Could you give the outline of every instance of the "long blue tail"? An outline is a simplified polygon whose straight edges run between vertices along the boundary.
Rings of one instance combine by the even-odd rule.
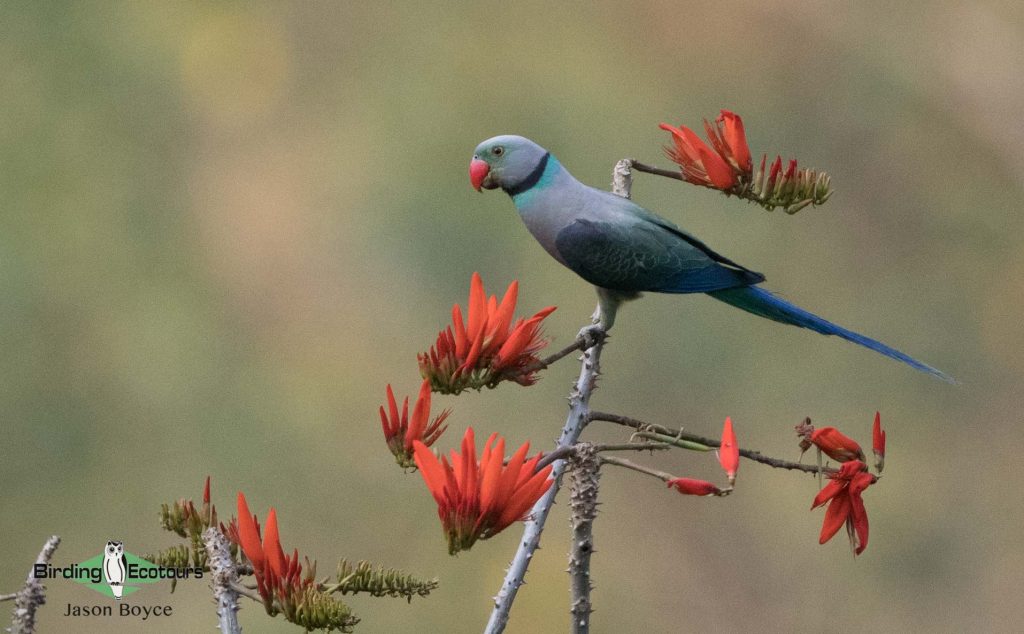
[[[720,290],[706,293],[714,298],[753,314],[782,323],[806,328],[825,335],[836,335],[846,340],[868,348],[884,355],[903,362],[916,369],[933,375],[952,384],[956,381],[944,373],[880,342],[841,327],[777,297],[770,292],[754,286],[747,286]]]

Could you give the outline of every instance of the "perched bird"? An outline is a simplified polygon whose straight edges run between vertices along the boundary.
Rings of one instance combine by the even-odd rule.
[[[620,196],[584,185],[573,177],[550,152],[523,136],[503,135],[486,140],[476,147],[469,169],[471,182],[475,190],[501,188],[512,200],[529,231],[550,255],[597,288],[600,303],[594,326],[582,329],[579,336],[588,343],[612,328],[619,305],[645,291],[665,293],[705,293],[718,300],[767,319],[841,337],[948,381],[953,381],[946,374],[884,344],[834,324],[757,287],[766,277],[722,256],[669,221]]]

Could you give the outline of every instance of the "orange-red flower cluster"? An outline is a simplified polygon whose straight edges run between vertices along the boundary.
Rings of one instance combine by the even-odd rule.
[[[429,380],[433,391],[456,394],[470,388],[493,387],[503,380],[511,380],[524,385],[530,385],[537,381],[537,352],[548,343],[541,335],[541,321],[556,309],[549,306],[528,319],[521,318],[513,323],[513,316],[517,299],[518,283],[513,280],[499,304],[496,296],[487,297],[479,273],[472,275],[466,321],[458,304],[454,305],[452,311],[452,325],[440,332],[435,343],[428,352],[417,355],[422,376]]]
[[[690,183],[727,191],[741,184],[750,182],[752,175],[752,161],[741,117],[727,110],[722,110],[712,126],[705,118],[704,125],[711,147],[704,143],[692,129],[682,125],[676,127],[663,123],[659,127],[671,133],[675,146],[665,148],[666,155],[674,162],[681,166],[684,179]]]
[[[797,160],[791,160],[786,170],[782,171],[782,160],[779,155],[767,168],[767,154],[763,155],[759,170],[755,174],[741,116],[726,110],[721,110],[713,125],[704,119],[704,127],[709,143],[702,141],[692,129],[682,125],[676,127],[663,123],[659,126],[672,134],[673,146],[664,148],[667,157],[680,166],[683,181],[719,190],[757,203],[769,210],[782,206],[787,213],[795,213],[806,206],[823,204],[831,196],[830,179],[826,173],[808,169],[797,170]]]
[[[865,463],[859,460],[844,462],[839,471],[829,475],[830,481],[815,497],[811,508],[813,509],[829,502],[818,543],[824,544],[836,534],[841,526],[846,525],[852,548],[857,556],[867,547],[869,528],[867,514],[861,495],[866,488],[877,481],[876,477],[868,472]]]
[[[498,533],[514,522],[523,519],[526,513],[551,485],[551,466],[536,470],[541,455],[526,460],[529,443],[523,445],[505,462],[505,441],[496,434],[491,435],[484,446],[481,458],[477,462],[474,432],[470,426],[464,436],[460,454],[453,450],[450,454],[450,461],[444,457],[439,460],[425,444],[414,440],[415,461],[438,506],[438,512],[451,554],[468,549],[479,539],[486,539]]]
[[[413,442],[418,440],[429,447],[441,436],[448,426],[442,425],[449,415],[451,410],[444,410],[430,422],[431,396],[430,381],[423,380],[418,398],[414,405],[411,420],[409,416],[409,397],[404,398],[400,414],[390,383],[386,388],[387,401],[387,410],[381,405],[379,412],[386,441],[398,464],[404,468],[412,467],[415,463],[413,459]]]
[[[866,488],[877,481],[876,477],[867,472],[864,453],[859,444],[833,427],[815,429],[809,418],[795,427],[803,451],[815,445],[819,451],[842,463],[838,471],[829,474],[830,482],[815,497],[812,510],[831,500],[821,531],[820,543],[825,544],[845,522],[855,554],[860,554],[866,548],[868,539],[868,519],[861,495]],[[884,462],[885,444],[885,432],[881,429],[880,414],[876,412],[872,431],[873,447],[876,459],[876,469],[880,474]]]
[[[310,565],[307,559],[308,573],[303,577],[298,551],[294,550],[291,557],[286,556],[281,546],[275,509],[271,507],[266,520],[266,530],[262,538],[259,524],[255,516],[250,512],[243,494],[239,491],[237,501],[238,511],[237,542],[252,565],[257,584],[257,589],[269,613],[276,613],[275,598],[279,603],[279,607],[291,619],[295,606],[303,600],[306,588],[312,585],[315,574],[315,563]],[[227,536],[232,537],[231,532],[226,530]]]

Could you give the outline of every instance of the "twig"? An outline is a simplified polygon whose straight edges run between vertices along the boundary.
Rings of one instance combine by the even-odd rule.
[[[644,164],[633,160],[631,164],[632,169],[643,172],[679,180],[684,180],[680,171],[678,170],[668,170]]]
[[[670,448],[668,443],[660,442],[636,443],[638,442],[606,444],[593,444],[594,450],[598,452],[617,451],[647,451],[666,450]]]
[[[713,447],[694,442],[673,436],[646,431],[637,431],[634,436],[646,439],[653,440],[692,451],[699,451],[706,452],[711,451]]]
[[[552,364],[580,349],[586,344],[582,340],[577,340],[571,344],[560,350],[536,362],[516,371],[516,373],[520,375],[548,368]]]
[[[610,464],[636,471],[640,473],[654,477],[664,482],[668,482],[677,478],[671,474],[644,466],[625,459],[617,458],[609,456],[602,456],[601,459],[602,464]],[[709,494],[718,497],[723,497],[727,496],[733,492],[734,488],[730,486],[721,490],[715,487],[715,492]]]
[[[589,414],[589,421],[602,421],[611,422],[636,429],[643,432],[653,431],[657,434],[714,448],[720,447],[720,440],[708,438],[680,430],[674,430],[655,424],[650,424],[640,420],[620,415],[594,411]],[[739,452],[741,456],[750,460],[776,468],[795,470],[811,474],[819,474],[819,468],[814,465],[805,465],[800,463],[766,456],[757,451],[740,448]],[[824,467],[820,471],[826,473],[836,472],[834,468]]]
[[[633,470],[643,474],[657,478],[662,481],[666,482],[675,478],[672,474],[638,464],[626,459],[610,456],[601,456],[600,459],[603,464],[609,464]]]
[[[263,605],[264,601],[263,598],[255,591],[246,587],[239,583],[231,583],[231,589],[241,596],[244,596]]]
[[[573,454],[575,447],[573,446],[560,446],[544,455],[538,462],[535,469],[538,471],[557,461],[564,460]]]
[[[627,443],[607,444],[593,444],[595,450],[599,452],[610,451],[652,451],[669,449],[669,443],[660,440],[656,442],[644,443],[631,442]],[[543,455],[535,467],[535,471],[539,471],[557,460],[562,460],[570,457],[576,452],[578,445],[567,447],[558,447],[554,450]]]
[[[588,634],[590,630],[590,616],[593,610],[590,595],[591,590],[590,561],[593,550],[593,522],[597,514],[598,494],[600,471],[600,459],[596,446],[588,443],[580,443],[575,446],[575,451],[570,459],[571,467],[570,500],[572,535],[568,569],[571,581],[571,610],[572,624],[570,630],[573,634]]]
[[[12,634],[34,634],[36,612],[39,606],[44,605],[46,601],[45,588],[39,579],[35,578],[34,574],[35,567],[33,566],[26,579],[25,583],[20,591],[8,596],[13,597],[14,603],[11,626],[8,631]],[[59,536],[53,535],[46,541],[35,562],[36,565],[44,565],[49,563],[61,540]]]
[[[217,604],[218,624],[221,634],[241,634],[241,628],[237,616],[239,591],[236,587],[239,581],[235,563],[231,557],[229,541],[217,527],[210,527],[202,535],[212,575],[212,586],[215,600]]]

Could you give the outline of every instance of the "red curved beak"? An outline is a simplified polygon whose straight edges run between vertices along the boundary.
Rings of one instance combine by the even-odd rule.
[[[480,192],[485,177],[489,174],[490,168],[488,164],[482,160],[474,158],[471,162],[469,168],[470,181],[474,189]]]

